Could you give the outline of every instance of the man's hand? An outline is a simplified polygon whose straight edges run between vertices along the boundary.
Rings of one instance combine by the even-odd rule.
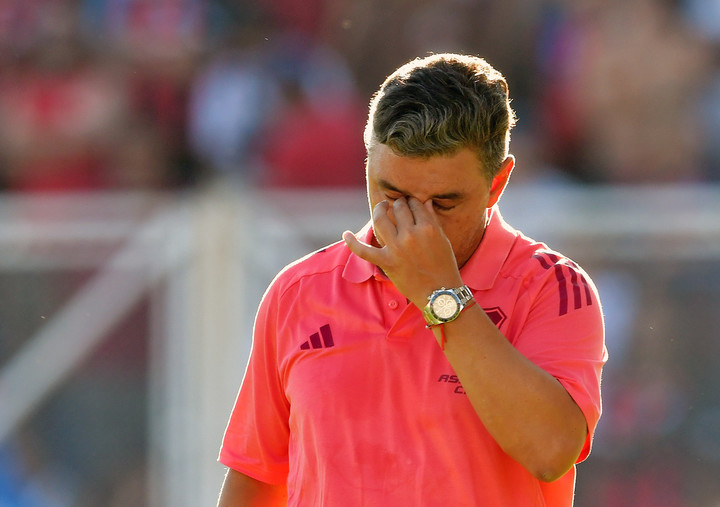
[[[582,411],[558,380],[525,357],[515,348],[488,317],[479,305],[474,305],[455,320],[442,327],[432,327],[437,340],[446,335],[448,345],[442,350],[458,377],[469,400],[484,426],[503,450],[540,480],[549,481],[561,477],[573,466],[583,447],[587,433],[587,423]],[[451,243],[444,233],[431,201],[423,203],[414,198],[396,199],[391,208],[387,202],[378,203],[373,211],[374,230],[381,248],[363,244],[347,231],[343,236],[346,244],[358,256],[379,266],[401,292],[420,308],[425,306],[429,293],[441,287],[459,287],[462,282]]]
[[[456,287],[463,284],[451,244],[444,233],[435,213],[432,200],[421,203],[418,199],[401,197],[395,200],[391,206],[387,201],[382,201],[375,206],[372,216],[374,232],[382,247],[378,248],[361,242],[348,230],[343,234],[343,238],[350,250],[363,259],[380,267],[401,293],[419,308],[424,307],[430,294],[441,287]]]

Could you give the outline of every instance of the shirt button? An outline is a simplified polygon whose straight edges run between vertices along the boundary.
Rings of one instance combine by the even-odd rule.
[[[393,310],[398,308],[398,303],[396,300],[392,300],[388,302],[388,304],[389,308]]]

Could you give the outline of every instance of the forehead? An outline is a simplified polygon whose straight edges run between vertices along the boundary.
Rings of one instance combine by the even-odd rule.
[[[428,157],[407,157],[398,155],[390,148],[383,144],[377,144],[368,152],[368,181],[371,185],[383,187],[422,199],[440,195],[463,194],[477,191],[479,187],[488,185],[476,155],[470,149],[463,149],[453,154]]]

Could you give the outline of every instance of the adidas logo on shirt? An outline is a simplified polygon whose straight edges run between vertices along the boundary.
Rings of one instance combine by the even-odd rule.
[[[300,349],[302,350],[326,348],[333,347],[334,343],[333,337],[329,325],[327,324],[320,327],[319,333],[313,333],[308,340],[301,344]]]

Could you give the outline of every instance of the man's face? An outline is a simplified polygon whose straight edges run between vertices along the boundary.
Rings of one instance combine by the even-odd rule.
[[[477,158],[471,150],[464,149],[452,155],[423,158],[398,156],[387,145],[377,143],[369,152],[367,166],[367,180],[368,196],[371,212],[375,205],[384,200],[391,203],[400,197],[413,197],[424,203],[431,199],[435,213],[442,228],[451,243],[459,268],[464,265],[478,246],[483,236],[486,224],[487,211],[497,200],[512,167],[512,162],[504,179],[496,186],[497,178],[491,182],[483,173]],[[389,213],[394,223],[391,205]]]

